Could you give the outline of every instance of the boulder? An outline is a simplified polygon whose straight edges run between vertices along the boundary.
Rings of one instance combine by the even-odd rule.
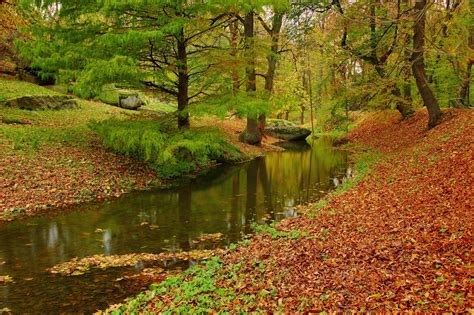
[[[126,94],[119,94],[119,107],[126,109],[132,110],[136,110],[140,108],[143,103],[142,99],[140,98],[139,94],[135,93],[136,94],[128,93]]]
[[[272,137],[288,141],[296,141],[303,140],[311,134],[310,130],[305,128],[299,127],[288,121],[279,120],[277,121],[271,121],[265,129],[265,133]]]
[[[6,106],[11,107],[28,110],[45,110],[49,109],[53,110],[72,109],[78,109],[79,107],[78,103],[71,96],[61,95],[55,95],[51,96],[45,95],[39,96],[23,96],[11,99],[6,101],[5,104]]]

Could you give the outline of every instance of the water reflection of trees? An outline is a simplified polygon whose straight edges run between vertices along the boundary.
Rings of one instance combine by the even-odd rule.
[[[88,206],[89,211],[75,212],[55,218],[41,218],[28,221],[29,224],[20,222],[0,227],[0,257],[7,262],[0,270],[6,274],[14,273],[11,268],[23,268],[32,272],[42,271],[46,268],[76,256],[82,257],[99,253],[110,254],[121,254],[131,252],[156,252],[164,250],[190,249],[196,246],[192,241],[204,233],[215,233],[220,232],[228,235],[228,242],[236,241],[242,232],[248,232],[248,226],[251,221],[273,220],[294,214],[290,206],[307,200],[315,193],[327,190],[334,186],[336,177],[340,183],[344,180],[347,157],[345,153],[333,150],[327,140],[321,140],[308,147],[270,154],[264,158],[255,160],[244,165],[217,169],[209,175],[181,188],[132,194],[116,200],[98,205]]]

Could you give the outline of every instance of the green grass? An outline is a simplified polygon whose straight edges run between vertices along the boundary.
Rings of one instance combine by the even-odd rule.
[[[232,284],[238,283],[247,275],[240,273],[243,263],[224,264],[218,256],[199,264],[178,275],[170,276],[158,284],[152,285],[148,291],[128,300],[117,309],[106,311],[106,314],[126,314],[153,313],[176,314],[227,313],[231,309],[233,314],[248,313],[251,309],[255,314],[263,311],[255,307],[258,303],[278,295],[278,289],[268,290],[264,289],[251,294],[244,294]],[[265,269],[265,263],[255,260],[253,264],[263,273]],[[250,275],[254,282],[259,280]],[[162,302],[162,298],[167,301],[166,305]],[[222,287],[221,283],[230,284]]]
[[[347,181],[342,185],[338,187],[334,193],[336,195],[346,191],[352,188],[360,182],[367,174],[371,172],[371,166],[379,160],[381,156],[379,153],[372,151],[368,151],[370,152],[356,153],[351,156],[356,160],[356,162],[353,168],[354,168],[355,175],[351,179]]]
[[[171,113],[176,111],[177,110],[177,106],[173,104],[153,100],[149,100],[142,108],[147,109],[163,113]]]
[[[260,233],[267,234],[271,235],[273,239],[279,238],[294,239],[298,239],[304,236],[304,237],[308,236],[307,233],[298,230],[284,231],[278,231],[275,224],[264,224],[262,225],[254,223],[251,227],[256,233]]]
[[[149,97],[144,93],[140,91],[136,90],[124,89],[116,88],[114,84],[109,84],[104,86],[102,92],[95,98],[98,100],[108,104],[118,105],[119,99],[119,93],[138,93],[144,104],[141,108],[164,113],[171,113],[177,111],[177,105],[172,103],[168,103],[162,102],[156,99]]]
[[[34,111],[22,110],[14,108],[4,107],[0,107],[0,144],[2,144],[2,150],[12,150],[18,153],[22,153],[34,151],[43,146],[50,146],[59,143],[69,143],[75,145],[89,144],[94,134],[88,127],[88,123],[93,120],[99,121],[113,117],[122,118],[126,118],[133,114],[128,111],[110,106],[79,100],[80,109],[74,110],[54,110]],[[0,99],[7,99],[24,95],[57,95],[58,93],[31,83],[20,81],[15,81],[0,79]],[[27,122],[27,124],[18,124],[18,122]]]
[[[0,78],[0,102],[2,102],[16,97],[28,95],[58,95],[59,93],[41,86],[22,81],[10,80]]]
[[[207,128],[194,128],[190,130],[178,130],[175,126],[175,119],[164,118],[159,120],[142,119],[132,120],[122,120],[112,119],[101,122],[91,123],[90,127],[99,135],[105,145],[119,153],[145,161],[158,171],[163,178],[175,177],[185,173],[193,172],[198,169],[207,168],[215,162],[237,162],[246,158],[239,150],[224,139],[217,129]]]

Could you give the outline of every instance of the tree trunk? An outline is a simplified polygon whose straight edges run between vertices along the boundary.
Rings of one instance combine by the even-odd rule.
[[[254,13],[255,12],[251,11],[245,15],[244,24],[245,47],[246,53],[247,64],[246,69],[246,76],[247,80],[246,85],[246,90],[248,94],[253,94],[256,90],[256,77],[255,60],[253,48],[254,44]],[[248,116],[246,129],[242,132],[239,138],[242,142],[254,145],[260,144],[262,139],[262,135],[257,118]]]
[[[189,113],[187,112],[187,108],[189,101],[188,91],[189,89],[189,78],[188,71],[187,58],[186,43],[184,37],[184,31],[182,28],[177,42],[177,58],[178,80],[178,93],[177,97],[178,103],[178,126],[180,129],[185,128],[189,128],[190,124],[189,119]]]
[[[283,20],[284,13],[279,12],[275,12],[272,21],[272,28],[269,34],[271,37],[271,51],[267,58],[268,68],[265,77],[265,89],[271,96],[273,89],[274,81],[276,69],[277,62],[277,58],[279,47],[279,38]],[[266,123],[266,118],[265,114],[259,114],[259,128],[263,136],[264,132]]]
[[[438,103],[433,92],[429,86],[427,80],[424,61],[425,23],[425,13],[427,1],[425,0],[415,0],[414,13],[415,11],[415,17],[413,41],[412,66],[413,75],[414,75],[419,92],[428,111],[429,116],[428,127],[432,128],[440,122],[442,114]]]
[[[237,55],[238,43],[238,23],[239,22],[235,21],[230,24],[230,28],[231,42],[230,41],[231,49],[230,54],[233,58]],[[238,71],[236,67],[233,67],[231,73],[232,83],[232,87],[233,93],[234,95],[238,93],[240,87],[240,83]]]
[[[401,104],[402,107],[398,109],[405,119],[406,118],[410,117],[414,114],[413,105],[412,107],[413,101],[411,91],[411,73],[409,65],[410,57],[410,52],[408,48],[410,43],[410,36],[407,34],[405,38],[405,43],[404,56],[405,62],[402,71],[403,84],[402,82],[403,103]]]
[[[470,85],[471,79],[472,65],[474,61],[474,58],[468,58],[467,61],[467,65],[465,74],[458,93],[460,99],[464,106],[469,106],[470,104],[470,98],[469,100],[470,92]],[[474,28],[472,25],[470,28],[470,33],[468,39],[468,45],[472,51],[473,49],[474,51]]]
[[[289,111],[286,111],[285,114],[285,120],[289,120]]]
[[[300,124],[303,125],[304,123],[304,114],[305,110],[304,106],[301,106],[300,120]]]
[[[464,106],[469,106],[470,102],[469,97],[469,91],[471,79],[472,66],[473,60],[469,58],[467,65],[467,71],[464,79],[459,90],[459,97],[461,101]]]

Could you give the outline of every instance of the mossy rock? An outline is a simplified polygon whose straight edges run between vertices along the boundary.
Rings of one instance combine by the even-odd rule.
[[[306,139],[312,132],[308,129],[295,126],[284,126],[286,125],[277,126],[271,125],[265,128],[265,133],[275,138],[284,140],[289,141],[298,141]]]
[[[62,95],[38,95],[36,96],[22,96],[7,100],[4,104],[5,106],[10,107],[27,110],[52,110],[75,109],[79,108],[78,102],[70,96]]]
[[[296,126],[296,124],[290,121],[282,119],[268,119],[267,122],[267,126],[268,128],[273,127],[287,127]]]
[[[142,106],[143,102],[139,94],[137,93],[124,93],[120,92],[118,98],[119,96],[119,107],[126,109],[132,110],[136,110]]]

